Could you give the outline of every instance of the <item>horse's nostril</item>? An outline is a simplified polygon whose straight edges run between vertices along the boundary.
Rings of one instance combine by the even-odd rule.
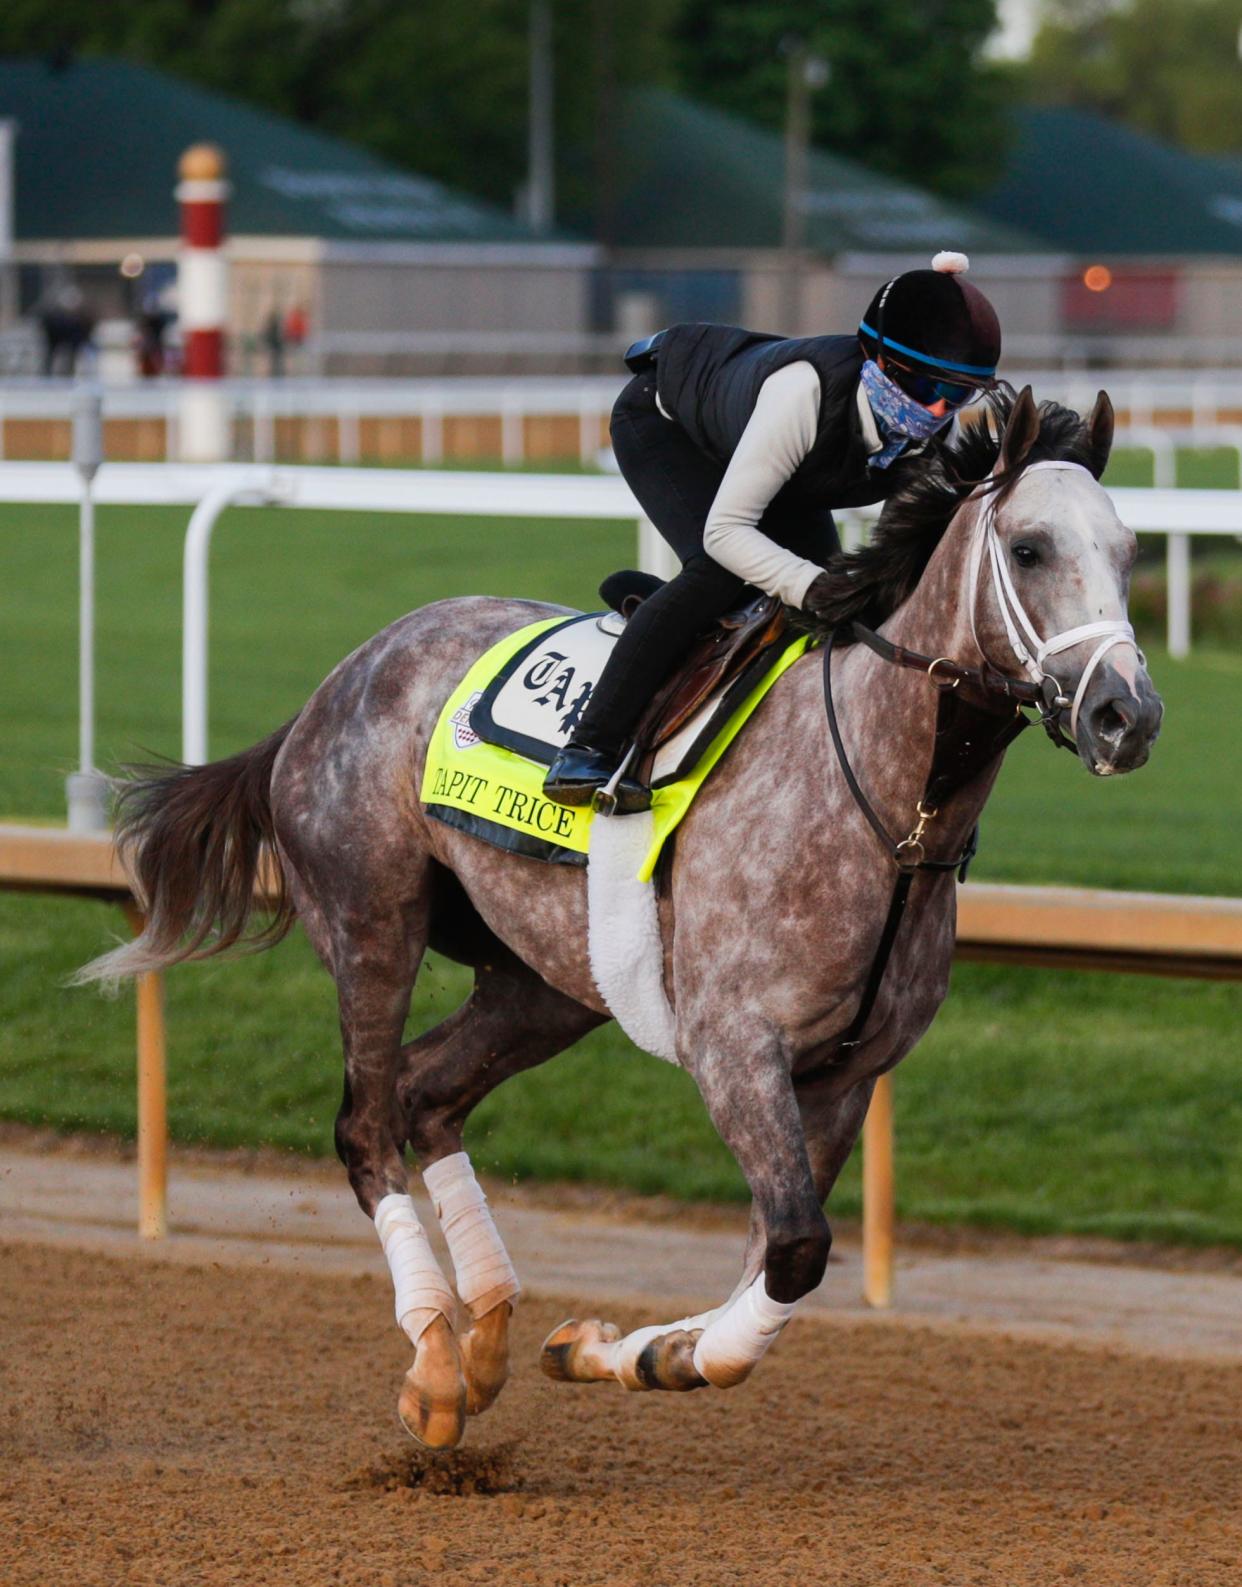
[[[1138,702],[1128,697],[1119,696],[1102,703],[1093,714],[1092,728],[1097,737],[1107,740],[1119,740],[1136,725],[1139,717]]]

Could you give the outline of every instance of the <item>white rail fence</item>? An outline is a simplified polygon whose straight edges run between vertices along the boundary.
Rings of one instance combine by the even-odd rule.
[[[99,472],[92,496],[99,505],[192,507],[185,540],[183,580],[183,759],[194,764],[208,755],[208,673],[209,553],[214,527],[226,507],[243,505],[373,512],[577,520],[619,519],[636,523],[640,566],[664,575],[676,569],[669,553],[621,477],[319,467],[265,468],[245,465],[109,464]],[[1190,652],[1190,539],[1195,535],[1242,537],[1242,492],[1230,490],[1117,489],[1111,492],[1121,518],[1138,533],[1167,536],[1168,602],[1168,647],[1175,658]],[[0,502],[79,504],[83,493],[79,476],[69,463],[0,463]],[[845,538],[856,537],[878,508],[840,515]]]
[[[599,453],[604,423],[627,376],[622,373],[600,377],[526,377],[508,380],[480,377],[410,380],[223,381],[222,388],[233,418],[234,453],[244,452],[256,463],[276,462],[278,422],[299,419],[308,424],[307,447],[324,460],[352,466],[361,460],[363,420],[418,420],[418,461],[431,467],[445,460],[445,422],[454,418],[498,421],[501,464],[515,468],[527,462],[526,419],[543,418],[576,419],[579,461],[594,464]],[[177,381],[103,387],[105,415],[110,420],[151,420],[163,426],[163,453],[170,461],[180,455],[179,415],[182,386]],[[0,448],[6,420],[68,420],[71,416],[75,386],[69,381],[26,381],[0,385]]]
[[[316,457],[350,466],[362,460],[363,421],[418,420],[418,461],[431,467],[445,461],[445,423],[454,419],[490,420],[499,424],[499,461],[514,468],[528,461],[527,419],[550,418],[576,420],[579,459],[590,464],[598,454],[604,422],[626,377],[620,370],[610,375],[392,379],[292,378],[280,381],[235,380],[221,383],[233,418],[234,455],[265,465],[276,462],[278,424],[293,419],[307,426],[303,446]],[[1102,372],[1092,375],[1040,371],[1009,376],[1017,386],[1030,382],[1041,399],[1055,399],[1079,411],[1088,411],[1101,384],[1108,388],[1121,418],[1117,444],[1154,450],[1158,472],[1174,466],[1171,445],[1192,449],[1234,449],[1242,466],[1242,370],[1199,372]],[[162,426],[164,456],[171,461],[180,455],[179,417],[182,384],[159,380],[104,387],[105,414],[109,420],[148,420]],[[72,415],[75,387],[71,381],[26,379],[0,383],[0,457],[4,456],[5,421],[67,421]],[[1174,482],[1156,477],[1157,486]]]

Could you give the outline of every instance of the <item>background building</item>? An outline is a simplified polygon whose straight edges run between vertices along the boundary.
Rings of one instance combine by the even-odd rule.
[[[0,61],[0,116],[15,121],[15,256],[19,275],[18,310],[29,315],[56,301],[78,302],[91,321],[131,320],[162,297],[174,274],[178,218],[173,193],[178,156],[188,145],[208,139],[226,150],[230,177],[231,367],[239,373],[269,373],[272,317],[300,310],[315,368],[380,373],[442,367],[449,351],[458,371],[475,357],[572,355],[588,325],[593,246],[561,236],[538,236],[503,211],[392,166],[350,145],[128,61],[89,59],[58,69],[40,61]]]
[[[1015,112],[1017,135],[1003,180],[979,205],[997,224],[1026,224],[1077,262],[1061,283],[1055,315],[1067,340],[1075,339],[1099,361],[1217,363],[1242,356],[1242,162],[1189,153],[1091,111],[1067,107],[1027,107]]]

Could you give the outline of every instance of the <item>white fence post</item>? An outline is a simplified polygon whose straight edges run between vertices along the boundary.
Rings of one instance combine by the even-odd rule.
[[[275,483],[240,482],[227,480],[209,490],[194,509],[187,530],[183,554],[182,761],[188,765],[204,764],[208,757],[208,560],[212,535],[221,513],[229,506],[278,504],[283,494]]]
[[[255,395],[252,414],[252,436],[253,456],[255,463],[270,464],[275,460],[275,420],[271,404],[266,390],[261,388]]]
[[[420,409],[421,425],[421,460],[424,465],[439,464],[443,459],[443,408],[433,400],[427,400]]]
[[[601,449],[599,437],[599,428],[600,414],[599,408],[584,396],[580,401],[578,418],[579,440],[579,461],[585,468],[596,464]]]
[[[1167,642],[1170,655],[1181,660],[1190,654],[1191,630],[1190,536],[1186,533],[1170,532],[1167,537]]]
[[[1177,467],[1175,446],[1171,437],[1158,431],[1151,431],[1146,440],[1153,454],[1153,486],[1158,489],[1175,489],[1177,485]]]
[[[105,829],[108,825],[108,797],[106,780],[95,770],[95,542],[94,481],[103,461],[103,400],[100,386],[90,383],[75,392],[72,435],[73,458],[80,484],[79,527],[79,770],[67,778],[68,821],[71,830],[86,831]]]
[[[507,396],[502,404],[501,417],[501,440],[502,462],[505,467],[519,467],[525,460],[525,418],[523,410],[516,406]]]
[[[356,465],[360,458],[361,415],[356,408],[349,406],[342,406],[337,415],[338,437],[338,463],[342,465]]]

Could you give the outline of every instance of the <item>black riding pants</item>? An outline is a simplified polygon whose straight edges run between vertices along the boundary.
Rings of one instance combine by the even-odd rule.
[[[724,475],[724,468],[697,448],[681,428],[660,413],[655,403],[656,384],[653,370],[636,376],[623,390],[612,411],[611,441],[621,471],[650,520],[684,563],[680,573],[642,603],[618,640],[574,734],[574,742],[612,753],[621,751],[646,704],[690,649],[697,635],[744,599],[745,582],[712,559],[702,550],[706,519]],[[771,539],[810,560],[825,563],[840,546],[830,512],[822,509],[768,509],[759,526]]]

